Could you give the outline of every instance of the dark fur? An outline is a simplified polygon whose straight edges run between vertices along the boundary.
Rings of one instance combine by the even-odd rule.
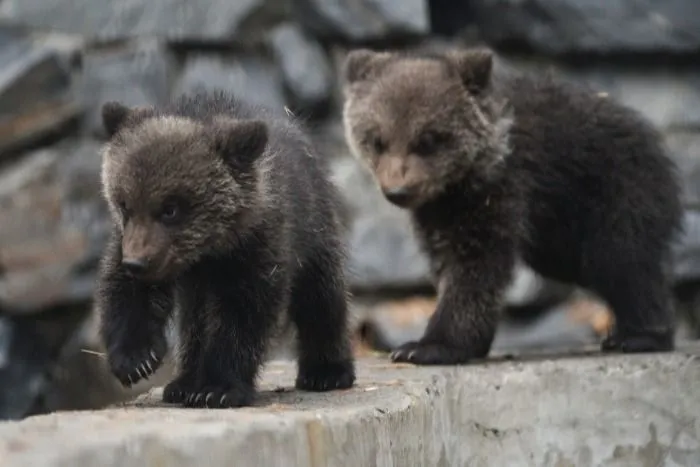
[[[298,329],[298,388],[315,391],[352,387],[355,377],[347,324],[347,297],[344,274],[344,247],[336,212],[339,198],[323,163],[295,123],[271,118],[265,110],[249,108],[220,92],[181,98],[165,109],[128,109],[115,102],[103,106],[104,125],[111,137],[104,150],[103,185],[116,227],[102,263],[96,300],[102,314],[101,331],[112,372],[127,387],[157,370],[166,351],[164,328],[177,304],[181,337],[180,374],[164,388],[164,401],[199,407],[231,407],[248,405],[254,400],[255,380],[265,356],[266,348],[281,318],[288,316]],[[125,262],[136,261],[146,265],[140,272],[127,272]]]
[[[426,364],[450,364],[486,357],[492,344],[503,299],[517,256],[521,256],[532,268],[544,276],[580,285],[599,294],[612,308],[616,317],[616,331],[602,343],[602,349],[631,352],[668,351],[674,347],[674,318],[666,269],[672,237],[679,232],[682,211],[676,167],[667,155],[657,131],[637,113],[591,91],[544,76],[529,76],[492,71],[492,53],[486,49],[472,49],[425,56],[363,50],[352,51],[345,62],[345,123],[347,139],[355,155],[367,163],[388,200],[411,211],[415,226],[431,259],[438,286],[439,304],[421,341],[404,344],[392,354],[395,360]]]

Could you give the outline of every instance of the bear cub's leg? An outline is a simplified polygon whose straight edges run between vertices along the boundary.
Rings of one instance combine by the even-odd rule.
[[[126,274],[119,262],[118,247],[113,239],[108,248],[100,270],[97,293],[95,298],[97,306],[101,313],[100,332],[106,349],[109,368],[122,385],[130,387],[143,379],[148,379],[160,366],[167,351],[167,343],[165,335],[165,327],[173,306],[172,294],[169,286],[143,283]]]
[[[513,258],[502,246],[500,254],[496,254],[491,257],[485,254],[476,254],[468,261],[448,267],[442,275],[439,291],[439,298],[437,307],[430,319],[426,331],[420,340],[403,344],[392,352],[391,359],[396,362],[407,362],[422,365],[449,365],[460,364],[484,358],[488,355],[495,335],[502,302],[502,296],[510,280]]]
[[[295,385],[299,389],[313,391],[323,391],[350,388],[355,380],[355,369],[347,321],[348,307],[342,267],[338,258],[333,257],[333,253],[329,252],[318,255],[309,261],[298,274],[293,284],[290,308],[290,315],[298,330],[298,373]]]
[[[184,403],[191,394],[196,390],[200,377],[200,363],[202,356],[202,340],[206,329],[196,313],[197,300],[203,299],[193,294],[186,296],[183,292],[181,304],[179,333],[180,339],[178,353],[179,371],[178,376],[164,387],[163,396],[163,401],[167,403]]]
[[[589,273],[591,288],[595,291],[607,302],[614,312],[616,324],[611,335],[602,342],[601,350],[607,352],[617,351],[633,353],[644,352],[669,351],[674,349],[675,326],[672,299],[667,277],[663,274],[661,261],[655,260],[645,261],[644,254],[640,254],[637,258],[629,261],[610,255],[597,256]],[[616,261],[608,259],[613,257]]]
[[[214,265],[202,264],[194,273],[196,284],[190,290],[201,290],[203,299],[193,301],[192,314],[185,324],[194,334],[185,336],[186,345],[183,364],[184,371],[174,383],[181,388],[184,380],[184,392],[188,392],[184,402],[185,407],[216,408],[232,408],[252,405],[255,395],[255,379],[264,360],[269,333],[283,309],[284,303],[283,282],[286,272],[280,268],[277,281],[260,280],[260,271],[266,268],[250,255],[246,263],[238,262],[226,265],[226,260]]]

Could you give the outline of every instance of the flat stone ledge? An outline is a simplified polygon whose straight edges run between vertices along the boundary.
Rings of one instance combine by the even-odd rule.
[[[97,411],[67,412],[31,417],[19,422],[0,422],[0,463],[3,467],[112,466],[219,466],[240,465],[263,466],[450,466],[454,465],[613,466],[700,465],[700,346],[665,354],[602,356],[598,353],[555,358],[503,359],[461,367],[418,367],[392,364],[383,357],[358,361],[358,382],[354,389],[324,393],[308,393],[292,390],[296,366],[290,362],[270,362],[263,374],[260,397],[255,407],[228,410],[184,409],[160,403],[161,389],[156,389],[123,406]]]

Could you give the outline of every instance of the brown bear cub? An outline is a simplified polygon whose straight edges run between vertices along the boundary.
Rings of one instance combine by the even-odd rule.
[[[680,230],[682,212],[676,167],[666,155],[659,134],[637,113],[595,93],[546,77],[495,71],[492,51],[480,48],[429,54],[360,50],[351,51],[344,64],[344,122],[347,140],[354,154],[369,166],[385,197],[395,205],[410,210],[416,231],[430,258],[438,292],[438,305],[422,338],[393,350],[392,359],[420,364],[455,364],[487,356],[495,334],[499,312],[518,257],[542,275],[584,287],[598,294],[615,311],[616,330],[602,342],[602,350],[629,352],[664,351],[674,349],[674,317],[666,268],[670,260],[670,242]]]
[[[102,184],[114,223],[113,235],[101,264],[96,302],[102,315],[101,329],[112,373],[127,387],[152,374],[160,365],[166,352],[165,326],[171,316],[177,317],[180,335],[179,375],[164,388],[163,401],[191,407],[225,408],[251,405],[255,394],[255,380],[278,324],[288,317],[297,329],[298,355],[297,389],[320,391],[351,387],[356,379],[347,319],[347,295],[344,274],[345,251],[337,213],[340,197],[330,180],[322,157],[316,153],[297,123],[271,117],[268,110],[248,107],[222,91],[184,96],[164,108],[130,108],[112,101],[102,107],[103,124],[110,138],[103,151]]]

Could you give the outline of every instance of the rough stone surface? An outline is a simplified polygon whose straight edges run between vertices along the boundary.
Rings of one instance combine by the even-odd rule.
[[[526,45],[541,53],[556,54],[579,52],[610,53],[615,52],[663,52],[684,53],[700,51],[700,4],[684,0],[587,0],[476,0],[469,4],[482,35],[489,43],[504,45]]]
[[[341,0],[297,0],[294,4],[294,13],[297,20],[310,31],[323,39],[336,39],[356,42],[399,37],[424,35],[429,32],[429,12],[426,0],[363,0],[350,2]]]
[[[84,129],[97,136],[105,137],[100,114],[102,104],[109,100],[118,100],[130,106],[145,105],[160,105],[168,100],[173,78],[175,63],[167,49],[158,42],[141,42],[125,48],[106,50],[91,50],[85,53],[83,60],[83,72],[80,96],[85,101],[86,111]]]
[[[0,175],[0,266],[3,272],[0,278],[0,307],[6,312],[29,313],[47,307],[91,298],[96,264],[108,235],[108,217],[106,207],[100,195],[99,172],[101,165],[97,142],[87,141],[67,141],[54,148],[40,150],[23,158]]]
[[[0,423],[0,453],[5,467],[99,465],[103,466],[146,465],[190,466],[204,462],[212,466],[236,464],[273,466],[392,465],[524,465],[543,466],[566,465],[589,466],[688,466],[700,464],[700,442],[695,434],[700,430],[700,394],[692,390],[700,381],[698,348],[671,354],[571,358],[498,361],[462,367],[417,367],[391,364],[384,359],[366,359],[359,362],[357,386],[353,389],[319,394],[293,391],[294,363],[274,362],[267,367],[257,406],[234,410],[199,410],[170,407],[160,402],[161,390],[156,388],[127,406],[98,411],[72,412],[37,416],[13,423]]]
[[[48,29],[74,33],[101,40],[110,40],[141,36],[155,36],[178,40],[227,40],[241,33],[246,21],[265,7],[265,0],[200,0],[189,2],[178,0],[139,0],[114,2],[110,0],[62,0],[47,2],[43,0],[3,0],[0,4],[0,20],[6,23],[40,29]]]
[[[319,43],[310,38],[297,26],[291,23],[287,23],[279,26],[270,33],[270,41],[274,51],[276,59],[282,72],[284,86],[288,93],[292,107],[299,110],[303,113],[316,113],[328,105],[333,89],[333,79],[332,70],[325,53]]]
[[[281,81],[277,68],[269,61],[261,57],[243,54],[224,58],[217,55],[207,55],[203,54],[191,57],[188,61],[180,79],[176,84],[173,93],[176,96],[183,93],[189,93],[199,89],[221,89],[234,93],[241,98],[251,103],[265,106],[273,111],[283,114],[286,101],[282,92]]]
[[[75,102],[71,93],[71,74],[56,49],[33,41],[20,33],[4,30],[0,35],[0,92],[0,158],[5,153],[33,143],[53,130],[61,127],[76,117],[80,111],[79,105]]]

